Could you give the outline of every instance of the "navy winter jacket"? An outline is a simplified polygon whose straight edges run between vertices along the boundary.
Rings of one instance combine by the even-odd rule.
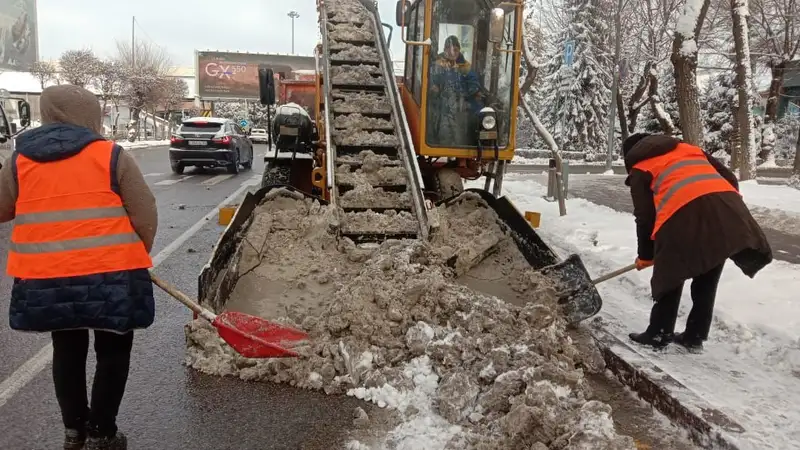
[[[10,327],[15,330],[45,332],[76,329],[93,329],[124,333],[134,329],[146,328],[154,322],[155,309],[152,283],[146,269],[132,270],[43,280],[15,278],[12,293],[9,311]],[[15,170],[17,153],[39,162],[56,161],[76,154],[89,144],[103,138],[87,128],[64,124],[49,124],[26,132],[17,137],[16,150],[9,163]],[[120,148],[115,146],[112,156],[110,187],[119,195],[116,169]]]

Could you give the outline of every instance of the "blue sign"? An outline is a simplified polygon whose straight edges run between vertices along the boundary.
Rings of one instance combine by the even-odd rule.
[[[239,123],[240,126],[243,127],[248,127],[246,126],[250,123],[245,119],[242,119]]]
[[[571,67],[573,63],[574,57],[574,51],[575,43],[571,40],[567,40],[564,45],[564,63],[567,67]]]

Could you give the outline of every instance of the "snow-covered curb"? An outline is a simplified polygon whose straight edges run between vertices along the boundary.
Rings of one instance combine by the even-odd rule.
[[[122,140],[120,141],[116,141],[114,142],[127,150],[155,147],[167,146],[171,145],[169,140],[141,141],[130,142],[126,140]]]

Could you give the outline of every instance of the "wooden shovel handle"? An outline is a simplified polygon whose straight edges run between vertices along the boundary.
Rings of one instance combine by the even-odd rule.
[[[601,276],[594,280],[592,280],[592,284],[596,285],[603,282],[621,275],[630,271],[636,268],[636,264],[634,263]]]
[[[193,300],[173,286],[158,277],[151,271],[149,271],[150,276],[153,283],[180,302],[199,315],[206,317],[206,310]]]

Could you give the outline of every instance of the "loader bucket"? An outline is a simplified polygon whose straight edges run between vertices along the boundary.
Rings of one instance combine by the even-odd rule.
[[[198,279],[198,297],[201,304],[209,307],[216,312],[224,311],[225,303],[235,286],[235,280],[217,275],[224,273],[233,260],[243,236],[252,213],[270,190],[282,188],[316,200],[322,204],[329,204],[325,200],[287,185],[271,185],[263,187],[252,193],[248,192],[236,211],[231,221],[212,250],[210,259],[201,272]]]
[[[596,315],[602,307],[602,299],[591,281],[591,277],[577,254],[570,255],[565,261],[560,261],[557,255],[541,238],[506,196],[496,198],[490,193],[481,189],[468,189],[464,191],[479,195],[488,206],[493,209],[499,218],[509,231],[517,247],[532,268],[554,280],[559,293],[559,303],[568,323],[576,323]],[[448,205],[458,200],[460,194],[437,203]]]

